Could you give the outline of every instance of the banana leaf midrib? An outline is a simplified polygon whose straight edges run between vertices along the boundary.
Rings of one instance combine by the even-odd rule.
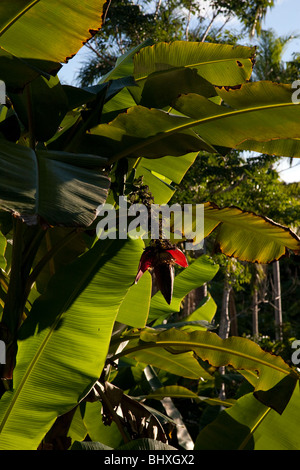
[[[203,66],[216,64],[228,62],[247,61],[252,62],[251,58],[239,57],[230,57],[232,58],[221,59],[217,59],[209,61],[201,62],[196,62],[192,64],[188,64],[181,66],[171,65],[173,66],[169,68],[170,69],[153,71],[149,74],[155,73],[168,73],[168,72],[177,68],[190,68],[195,67],[197,68]],[[144,80],[148,78],[150,74],[135,78],[136,82]]]
[[[173,134],[204,124],[222,119],[228,118],[253,112],[262,111],[267,111],[273,109],[295,106],[295,103],[291,102],[292,103],[279,103],[268,105],[240,109],[222,113],[204,118],[198,119],[186,118],[190,121],[186,124],[183,124],[179,126],[174,127],[171,129],[154,135],[150,137],[144,142],[139,142],[132,146],[121,151],[113,156],[109,161],[110,164],[117,161],[122,158],[129,155],[134,152],[144,147],[156,142]],[[240,145],[243,141],[236,143],[236,145]],[[266,139],[266,141],[273,140],[271,139]],[[262,138],[261,141],[265,141]]]
[[[29,367],[23,377],[18,387],[15,391],[15,393],[1,422],[0,423],[0,434],[4,428],[12,410],[21,394],[25,384],[29,379],[34,368],[46,347],[52,335],[60,321],[63,314],[66,312],[68,305],[70,305],[72,299],[76,299],[77,295],[85,284],[86,282],[86,277],[82,275],[81,281],[76,285],[76,290],[71,293],[65,300],[63,307],[61,307],[61,311],[51,326],[49,331],[36,352],[32,361],[30,362]],[[95,264],[97,264],[99,260],[95,257]],[[113,240],[110,240],[109,246],[112,244]]]
[[[0,37],[16,22],[25,14],[36,4],[40,2],[40,0],[35,0],[28,5],[22,10],[11,20],[0,30]]]
[[[299,239],[297,235],[290,229],[272,220],[265,216],[258,215],[253,212],[249,211],[243,211],[235,206],[231,206],[227,208],[215,208],[207,205],[204,209],[204,213],[207,218],[216,222],[216,226],[210,230],[210,231],[207,235],[214,231],[217,225],[222,224],[228,224],[236,226],[239,230],[243,230],[244,228],[241,224],[241,218],[242,216],[247,223],[245,229],[248,231],[251,231],[255,233],[260,233],[263,228],[263,226],[266,227],[266,232],[269,227],[266,225],[271,224],[274,229],[278,228],[278,229],[283,236],[283,230],[287,237],[293,236],[294,240],[299,243]],[[220,217],[220,213],[226,209],[231,210],[235,210],[239,212],[236,218],[232,215],[228,214],[229,219]],[[258,222],[260,222],[258,229],[256,225],[254,226],[248,223],[249,221],[248,217],[252,217],[253,220],[257,219]],[[264,233],[264,236],[271,239],[274,243],[274,237],[273,233]],[[217,211],[214,215],[213,211]],[[277,243],[281,243],[278,240]]]
[[[250,439],[253,435],[256,430],[260,425],[272,409],[271,407],[267,407],[267,409],[258,417],[256,422],[255,423],[249,431],[249,433],[245,438],[240,445],[237,450],[244,450]]]
[[[229,353],[235,356],[240,357],[273,369],[277,371],[286,375],[291,374],[291,370],[287,370],[281,367],[275,365],[269,362],[242,352],[240,351],[235,351],[229,348],[214,345],[203,342],[183,341],[169,340],[159,340],[154,342],[143,342],[139,345],[130,349],[125,349],[121,352],[113,357],[112,360],[116,360],[120,357],[125,356],[139,350],[144,349],[156,347],[161,347],[163,348],[173,346],[181,347],[182,346],[187,347],[191,350],[200,348],[204,349],[215,350],[227,354]]]

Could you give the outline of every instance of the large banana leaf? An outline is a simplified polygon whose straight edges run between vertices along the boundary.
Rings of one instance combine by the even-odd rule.
[[[145,327],[147,322],[150,305],[152,286],[152,280],[150,272],[146,272],[139,281],[138,283],[133,285],[124,298],[122,303],[119,309],[118,315],[116,320],[121,323],[137,328]]]
[[[198,93],[207,97],[217,95],[214,85],[233,86],[243,83],[251,77],[255,49],[241,46],[235,47],[227,45],[199,43],[189,43],[176,41],[170,44],[161,43],[150,46],[144,44],[121,57],[115,68],[104,78],[105,80],[130,74],[134,76],[137,86],[122,90],[104,109],[104,115],[113,115],[116,109],[119,111],[124,110],[135,104],[160,108],[171,105],[178,96],[183,93]],[[189,151],[193,150],[191,137],[188,141]],[[198,150],[205,147],[204,144],[196,148],[194,143],[194,149]],[[132,63],[132,58],[134,62],[134,69]]]
[[[12,79],[15,86],[23,86],[31,79],[41,71],[54,74],[61,68],[60,63],[65,62],[76,53],[89,38],[102,26],[102,8],[105,0],[88,0],[84,2],[77,0],[51,0],[19,1],[2,0],[0,7],[0,71],[6,70],[4,66],[10,62],[13,66],[6,77],[0,76],[10,87]],[[14,75],[17,70],[18,74]]]
[[[199,434],[195,443],[195,450],[299,450],[300,446],[300,441],[298,429],[299,425],[300,409],[300,402],[299,389],[297,386],[292,397],[281,416],[275,411],[259,402],[252,394],[245,395],[237,401],[235,405],[221,413],[217,419],[203,429]]]
[[[142,106],[136,106],[128,109],[126,113],[120,115],[109,124],[102,124],[91,130],[93,137],[103,149],[105,156],[110,157],[112,162],[126,156],[143,156],[149,158],[155,158],[167,155],[180,156],[192,150],[209,149],[213,151],[214,146],[234,148],[250,140],[252,150],[255,150],[253,142],[257,141],[259,147],[262,142],[278,140],[282,151],[281,140],[299,139],[299,129],[297,123],[300,116],[300,107],[293,103],[292,98],[293,88],[288,85],[275,84],[271,82],[251,82],[244,84],[241,88],[227,91],[217,88],[218,92],[229,104],[228,106],[219,105],[200,95],[192,93],[179,97],[174,106],[181,115],[175,115],[156,109],[149,109]]]
[[[147,349],[143,350],[138,348],[138,340],[130,342],[130,348],[136,347],[137,351],[125,354],[130,359],[134,359],[139,363],[144,364],[144,367],[151,365],[174,375],[185,377],[195,380],[207,380],[212,379],[210,375],[199,363],[192,352],[183,352],[183,353],[174,355],[160,347]]]
[[[254,141],[258,142],[257,150],[260,151],[262,142],[299,138],[299,130],[297,124],[300,112],[300,108],[292,100],[293,88],[289,85],[279,84],[267,81],[246,83],[238,89],[227,89],[223,87],[217,89],[219,95],[229,107],[220,106],[199,95],[191,94],[180,97],[175,106],[178,111],[196,120],[194,130],[205,140],[212,145],[217,145],[234,148],[241,144],[246,148],[245,144],[249,139],[252,143],[251,149],[255,150]]]
[[[150,46],[146,42],[125,54],[117,60],[116,66],[100,81],[133,75],[137,86],[122,90],[104,110],[104,114],[113,116],[113,109],[121,111],[133,105],[138,104],[150,107],[163,108],[171,105],[178,96],[183,93],[198,93],[207,97],[215,96],[216,92],[213,84],[221,84],[226,87],[242,83],[249,79],[252,71],[255,49],[241,46],[234,48],[228,45],[185,42],[176,41],[170,44],[161,43]]]
[[[215,44],[196,42],[175,41],[171,43],[160,43],[143,48],[134,58],[134,75],[137,81],[141,80],[148,76],[153,72],[172,71],[176,68],[181,67],[188,67],[197,70],[199,75],[214,85],[223,85],[232,86],[240,84],[244,82],[250,78],[252,71],[255,52],[255,48],[239,46],[234,46],[222,44]]]
[[[75,261],[61,270],[53,277],[45,294],[36,300],[28,317],[21,328],[19,335],[17,361],[13,381],[13,390],[5,393],[0,402],[0,449],[36,449],[43,437],[58,415],[65,413],[76,405],[80,399],[84,397],[101,373],[108,349],[113,325],[123,299],[134,280],[143,245],[142,241],[109,241],[99,241],[90,250]]]
[[[143,182],[148,185],[151,193],[154,198],[155,204],[167,204],[176,190],[172,183],[179,184],[186,173],[197,157],[197,153],[195,152],[178,157],[175,159],[169,156],[164,157],[155,160],[143,158],[140,159],[135,167],[137,177],[143,176]]]
[[[171,43],[163,42],[142,48],[134,57],[134,76],[138,87],[130,90],[135,99],[136,103],[144,106],[160,108],[170,107],[179,95],[185,93],[196,93],[209,98],[216,95],[214,85],[235,86],[249,80],[252,72],[255,49],[241,46],[235,47],[229,45],[194,42],[175,41]]]
[[[279,157],[283,156],[291,158],[296,158],[300,156],[300,138],[295,138],[293,139],[280,139],[272,140],[265,142],[260,142],[249,140],[247,140],[236,146],[236,150],[244,150],[260,152],[266,154],[279,156]]]
[[[102,124],[91,129],[91,134],[87,135],[82,145],[89,149],[90,145],[96,146],[96,143],[101,149],[102,155],[111,159],[112,162],[126,156],[135,157],[157,158],[170,155],[173,156],[180,156],[190,152],[204,150],[211,151],[212,147],[205,142],[191,129],[197,122],[187,117],[168,113],[154,108],[150,109],[140,106],[136,106],[128,109],[126,113],[119,114],[113,121],[108,124]]]
[[[35,152],[30,148],[1,140],[0,145],[0,159],[2,169],[0,179],[0,203],[2,208],[20,213],[26,219],[35,222],[34,218],[38,215],[51,225],[76,226],[89,226],[95,218],[98,205],[105,202],[110,184],[109,178],[99,171],[105,160],[95,156],[40,150]]]
[[[154,329],[147,328],[141,331],[139,349],[147,352],[148,349],[163,348],[176,355],[188,351],[192,351],[203,360],[208,362],[215,367],[230,365],[238,370],[250,370],[256,374],[256,379],[253,383],[256,390],[268,390],[287,377],[292,377],[294,381],[294,386],[297,379],[297,374],[285,363],[281,357],[272,355],[264,351],[255,343],[245,338],[233,337],[223,340],[217,334],[205,331],[196,331],[188,332],[179,330],[174,328],[159,332]],[[134,346],[131,351],[131,345],[130,343],[120,355],[138,354],[138,347]]]
[[[215,205],[207,202],[204,207],[204,225],[205,237],[217,228],[217,234],[216,241],[217,249],[229,256],[234,256],[241,260],[262,263],[268,263],[285,255],[288,248],[296,253],[300,251],[300,240],[298,236],[289,229],[271,220],[266,217],[260,216],[248,211],[243,211],[239,208],[229,207],[221,209]]]

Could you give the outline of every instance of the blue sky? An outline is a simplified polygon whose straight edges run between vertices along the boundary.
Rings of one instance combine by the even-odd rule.
[[[275,3],[275,7],[268,12],[262,26],[265,30],[271,28],[275,30],[278,35],[286,36],[291,34],[300,36],[300,0],[277,0]],[[68,64],[64,65],[59,74],[60,80],[64,83],[75,84],[74,80],[78,71],[85,60],[89,51],[84,46],[78,53]],[[295,181],[300,182],[300,160],[294,159],[293,166],[290,170],[287,159],[283,159],[279,169],[282,178],[287,182],[291,182]],[[300,37],[290,42],[286,49],[283,59],[288,61],[291,57],[293,52],[300,52]]]
[[[262,26],[266,29],[273,28],[279,36],[286,36],[291,34],[300,36],[300,24],[299,20],[300,16],[300,0],[277,0],[275,7],[267,14]],[[284,159],[279,167],[281,178],[287,182],[300,182],[300,159],[294,159],[291,169],[289,165],[288,159]],[[284,56],[284,60],[289,60],[293,52],[300,52],[300,37],[291,41],[286,50]]]

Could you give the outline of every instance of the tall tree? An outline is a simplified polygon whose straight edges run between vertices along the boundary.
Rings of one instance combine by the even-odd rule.
[[[231,44],[241,37],[228,31],[224,36],[225,28],[229,26],[231,21],[238,19],[243,29],[243,36],[246,28],[247,33],[253,35],[255,31],[259,32],[262,19],[268,10],[274,4],[273,0],[226,0],[222,1],[210,0],[156,0],[155,2],[148,0],[137,1],[133,0],[108,0],[106,4],[106,10],[104,14],[104,24],[102,28],[86,45],[91,52],[78,74],[78,82],[84,86],[92,84],[111,69],[118,57],[147,39],[154,42],[180,40],[204,41],[209,39],[219,43],[230,40]]]
[[[295,40],[299,36],[291,34],[284,36],[278,36],[274,30],[270,29],[268,30],[262,30],[259,38],[257,59],[253,74],[254,79],[259,80],[270,80],[276,82],[289,83],[299,78],[299,72],[300,64],[295,54],[293,59],[285,62],[283,58],[286,48],[291,41]]]

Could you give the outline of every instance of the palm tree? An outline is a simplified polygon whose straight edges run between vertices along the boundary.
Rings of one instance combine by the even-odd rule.
[[[297,79],[299,75],[299,69],[300,63],[294,54],[294,61],[286,62],[282,59],[287,46],[292,40],[298,37],[292,34],[285,36],[277,36],[274,31],[270,29],[261,31],[258,49],[258,57],[254,71],[254,76],[256,80],[270,80],[275,82],[290,83]],[[278,260],[273,263],[273,295],[275,315],[275,338],[282,341],[282,310],[281,293],[280,264]],[[290,159],[290,164],[293,162]]]
[[[295,56],[293,61],[284,62],[283,56],[289,43],[298,37],[297,35],[277,36],[275,32],[271,29],[269,30],[262,30],[259,38],[257,60],[254,68],[253,77],[256,80],[270,80],[275,82],[290,83],[299,77],[299,73],[300,65]]]

